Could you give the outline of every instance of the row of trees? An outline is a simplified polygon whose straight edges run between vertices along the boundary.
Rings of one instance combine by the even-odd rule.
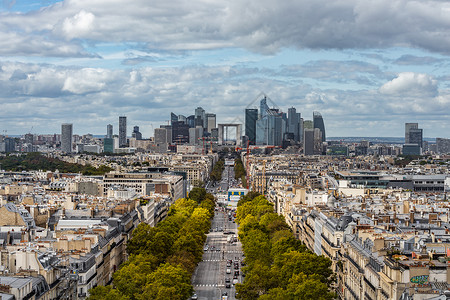
[[[239,156],[238,158],[235,159],[234,169],[235,173],[235,178],[236,180],[240,178],[243,186],[245,187],[246,185],[246,171],[243,164],[243,163]]]
[[[213,169],[210,175],[210,180],[213,181],[219,181],[222,179],[222,175],[224,168],[224,160],[222,159],[216,162],[216,163],[213,167]]]
[[[38,153],[26,153],[28,154],[16,155],[11,155],[3,157],[0,157],[0,163],[3,169],[13,171],[36,170],[53,171],[58,170],[63,173],[81,173],[84,175],[102,175],[113,170],[110,168],[103,165],[98,168],[96,168],[90,165],[85,165],[70,163],[54,158],[50,158]]]
[[[332,262],[327,258],[316,255],[310,251],[295,238],[283,217],[274,212],[273,206],[265,197],[255,192],[251,192],[239,200],[237,212],[237,221],[240,225],[238,234],[243,246],[246,265],[243,270],[246,274],[244,282],[236,285],[236,290],[240,299],[278,299],[282,300],[291,299],[332,299],[336,296],[328,289],[335,278],[330,267]]]
[[[143,222],[134,230],[132,238],[127,242],[127,251],[130,259],[113,275],[113,286],[100,286],[90,290],[90,300],[109,299],[113,300],[176,299],[188,299],[193,292],[193,288],[191,284],[191,277],[198,262],[202,260],[203,246],[206,239],[206,234],[210,228],[215,206],[214,198],[211,194],[196,192],[192,198],[178,199],[171,207],[167,218],[155,227],[151,227]]]

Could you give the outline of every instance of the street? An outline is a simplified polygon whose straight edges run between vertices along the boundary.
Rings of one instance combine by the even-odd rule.
[[[229,299],[235,299],[235,290],[233,282],[235,271],[239,271],[239,275],[236,276],[238,282],[242,282],[241,261],[243,258],[240,240],[232,244],[226,240],[230,236],[237,236],[237,225],[233,221],[229,221],[229,213],[223,208],[216,211],[212,223],[211,232],[207,235],[207,239],[204,251],[203,259],[199,264],[191,280],[199,300],[214,299],[222,299],[222,294],[226,292]],[[226,278],[230,278],[230,287],[226,288]],[[227,268],[227,261],[232,260],[231,266]],[[238,261],[238,268],[236,268],[235,261]],[[225,234],[232,231],[235,234]],[[231,274],[226,274],[228,268]],[[234,220],[233,216],[231,219]]]

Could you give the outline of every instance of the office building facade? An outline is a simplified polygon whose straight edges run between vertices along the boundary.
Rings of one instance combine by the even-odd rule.
[[[256,122],[258,118],[258,109],[246,109],[245,112],[245,134],[248,138],[249,144],[251,145],[255,145],[256,141]]]
[[[67,153],[72,153],[72,147],[73,129],[73,125],[68,123],[65,123],[61,125],[61,148],[62,152]]]
[[[107,131],[106,138],[112,138],[113,136],[113,126],[112,124],[108,124],[107,127]]]
[[[211,113],[207,113],[206,115],[207,125],[207,132],[211,134],[212,130],[212,129],[217,128],[216,125],[216,114]]]
[[[325,142],[326,140],[326,136],[324,122],[322,116],[319,112],[315,111],[314,113],[313,111],[313,125],[314,129],[318,128],[321,132],[322,136],[321,138],[322,142]]]
[[[418,129],[418,123],[405,123],[405,144],[410,144],[410,131],[414,129]]]
[[[127,147],[127,117],[125,116],[119,116],[119,148],[122,148]]]

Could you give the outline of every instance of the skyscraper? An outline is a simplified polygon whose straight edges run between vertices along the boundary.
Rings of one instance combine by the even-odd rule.
[[[304,155],[313,155],[314,153],[314,129],[306,129],[304,130],[303,147],[303,151]]]
[[[299,122],[301,115],[300,117],[300,113],[297,113],[295,108],[293,107],[288,109],[288,131],[286,131],[294,134],[294,140],[296,141],[300,141],[300,136],[299,131],[300,127]]]
[[[72,151],[72,141],[73,129],[73,125],[68,123],[63,123],[61,126],[61,148],[62,152],[67,153],[71,153]]]
[[[268,114],[269,108],[269,106],[267,104],[267,98],[265,95],[264,97],[260,102],[260,106],[259,117],[260,119],[264,117]]]
[[[409,132],[409,143],[412,144],[416,144],[420,146],[421,148],[423,145],[423,129],[416,128],[418,129],[411,129]]]
[[[256,141],[256,122],[258,118],[258,109],[246,109],[245,112],[245,134],[248,138],[250,146],[251,145],[255,145]]]
[[[202,126],[203,128],[207,128],[206,118],[205,114],[205,110],[201,107],[197,107],[195,110],[195,126]]]
[[[132,137],[136,138],[136,140],[142,140],[142,135],[139,130],[139,126],[134,126],[132,134]]]
[[[178,121],[178,116],[172,112],[171,113],[171,126],[172,124],[172,123]]]
[[[113,136],[113,125],[109,124],[107,126],[107,131],[106,138],[112,138]]]
[[[413,129],[418,129],[418,123],[405,123],[405,144],[410,144],[410,131]]]
[[[313,124],[314,128],[316,128],[320,129],[322,136],[322,142],[325,142],[326,140],[325,128],[324,124],[323,119],[320,113],[315,111],[314,113],[313,111]]]
[[[216,114],[212,113],[208,113],[206,114],[207,124],[207,132],[210,133],[211,133],[212,129],[215,128],[216,128]]]
[[[127,117],[125,116],[119,116],[119,147],[122,148],[127,147]]]
[[[155,128],[154,131],[154,140],[155,144],[162,144],[169,143],[172,141],[167,141],[167,129],[165,128]]]

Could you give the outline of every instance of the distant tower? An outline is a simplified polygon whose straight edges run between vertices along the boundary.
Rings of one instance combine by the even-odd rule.
[[[313,124],[314,128],[316,128],[320,129],[322,136],[322,142],[326,141],[325,127],[324,124],[323,119],[320,113],[318,112],[313,112]]]
[[[142,135],[140,131],[139,130],[139,126],[134,126],[132,134],[132,137],[136,138],[136,140],[142,140]]]
[[[122,148],[126,147],[127,145],[127,121],[126,116],[119,116],[119,147]]]
[[[212,113],[208,113],[206,114],[207,124],[207,132],[210,134],[213,128],[217,128],[216,125],[216,114]]]
[[[62,152],[67,153],[71,153],[72,151],[72,141],[73,129],[73,125],[71,124],[65,123],[61,125],[61,148]]]
[[[293,133],[294,135],[294,140],[296,141],[300,141],[300,134],[299,132],[300,128],[299,121],[301,117],[300,113],[297,113],[295,108],[293,107],[288,109],[288,132]]]
[[[107,126],[107,131],[106,138],[112,138],[113,136],[113,125],[109,124]]]
[[[267,98],[265,95],[263,99],[261,99],[260,104],[259,119],[261,119],[267,115],[269,110],[270,110],[268,105],[267,104]]]
[[[418,123],[405,123],[405,144],[409,144],[411,143],[410,138],[410,132],[415,129],[417,130],[418,128]]]
[[[203,128],[207,128],[206,120],[205,111],[202,107],[197,107],[195,110],[195,127],[198,126],[202,126]]]
[[[245,112],[245,134],[248,138],[250,146],[251,145],[255,145],[256,141],[256,122],[258,118],[258,109],[246,109]]]
[[[306,129],[304,130],[303,147],[303,151],[304,155],[313,155],[314,153],[314,130],[312,129]]]

